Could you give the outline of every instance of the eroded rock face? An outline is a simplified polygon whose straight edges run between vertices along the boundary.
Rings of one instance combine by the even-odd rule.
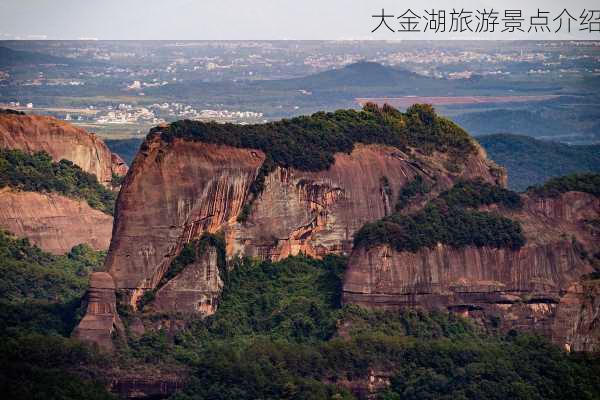
[[[385,146],[356,144],[352,154],[336,154],[334,164],[326,171],[310,172],[278,168],[266,178],[264,191],[254,204],[253,211],[247,223],[230,225],[225,228],[228,246],[228,255],[238,254],[276,260],[301,253],[319,257],[329,253],[350,254],[354,233],[366,223],[379,219],[393,212],[396,195],[402,186],[413,180],[416,175],[422,175],[431,180],[435,177],[437,190],[442,190],[451,186],[459,175],[466,178],[479,177],[494,183],[499,179],[492,174],[492,164],[482,157],[472,156],[466,160],[464,169],[458,174],[449,173],[443,165],[444,155],[439,154],[429,157],[422,155],[409,156],[397,149]]]
[[[600,280],[581,280],[583,281],[574,283],[568,288],[567,292],[561,299],[557,307],[556,317],[554,321],[552,332],[552,337],[554,341],[564,346],[565,350],[570,351],[600,352]]]
[[[598,311],[598,299],[591,295],[585,301],[577,281],[584,275],[594,271],[587,255],[600,251],[598,239],[593,231],[586,228],[586,221],[600,217],[600,199],[587,193],[572,192],[553,199],[542,199],[529,196],[524,197],[524,208],[520,211],[496,210],[522,223],[528,244],[516,251],[505,249],[468,247],[458,249],[440,244],[434,248],[424,248],[415,253],[406,251],[398,252],[386,245],[355,249],[350,259],[344,282],[344,302],[371,308],[397,309],[409,306],[421,306],[428,309],[443,309],[457,312],[479,319],[497,318],[502,330],[515,329],[534,331],[552,338],[557,342],[584,349],[588,342],[597,341],[599,327],[591,323]]]
[[[0,189],[0,227],[20,237],[27,237],[31,242],[46,251],[55,254],[63,254],[71,250],[74,245],[85,243],[97,250],[106,250],[109,246],[112,229],[113,220],[111,216],[91,207],[84,201],[75,200],[58,194],[48,193],[14,191],[8,188]]]
[[[223,283],[219,273],[217,249],[210,245],[197,261],[184,268],[184,270],[158,290],[154,301],[151,306],[154,311],[161,312],[193,313],[205,316],[212,315],[216,310],[220,293],[223,287]]]
[[[243,206],[248,200],[250,188],[265,158],[261,151],[175,139],[170,143],[162,142],[158,135],[148,139],[137,156],[125,181],[117,203],[114,231],[106,266],[115,279],[117,288],[129,291],[130,302],[133,306],[145,290],[155,288],[173,259],[185,244],[207,232],[223,232],[227,246],[227,256],[244,255],[276,260],[300,253],[321,256],[328,253],[349,254],[354,233],[365,223],[378,219],[392,212],[395,193],[418,174],[434,184],[437,191],[449,188],[456,179],[480,177],[489,182],[504,183],[505,177],[500,169],[486,159],[483,153],[468,156],[460,170],[452,173],[447,168],[447,155],[438,153],[428,156],[415,151],[411,156],[395,148],[378,145],[356,145],[352,154],[336,154],[334,164],[326,171],[310,172],[278,167],[266,177],[264,189],[254,202],[249,218],[244,222],[237,221]]]
[[[84,317],[74,331],[72,336],[82,341],[94,344],[107,351],[114,351],[113,335],[117,333],[123,334],[124,328],[117,312],[116,305],[115,285],[111,275],[105,272],[95,272],[90,275],[90,283],[87,295],[87,309]]]
[[[68,123],[52,117],[32,115],[23,115],[7,113],[0,113],[0,148],[18,149],[28,152],[46,151],[56,161],[63,159],[69,160],[87,172],[96,175],[99,181],[107,186],[111,183],[113,173],[120,176],[124,176],[128,168],[124,161],[117,155],[112,153],[101,139],[83,129],[74,126]]]
[[[186,243],[201,236],[203,232],[214,233],[226,226],[234,224],[247,196],[250,187],[264,159],[264,154],[256,151],[195,142],[176,141],[168,146],[157,138],[145,144],[136,158],[122,187],[116,208],[116,218],[106,266],[115,279],[118,288],[130,290],[133,304],[145,289],[155,288],[172,261]]]

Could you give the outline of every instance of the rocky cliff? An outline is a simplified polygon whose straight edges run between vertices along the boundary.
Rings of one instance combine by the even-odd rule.
[[[365,223],[382,217],[391,212],[394,206],[391,194],[420,174],[433,182],[438,190],[444,189],[460,178],[480,177],[490,182],[503,182],[504,174],[480,152],[469,153],[459,171],[451,171],[446,167],[449,155],[442,153],[424,154],[415,149],[403,151],[391,146],[356,144],[350,153],[337,153],[331,168],[321,171],[306,171],[278,166],[265,176],[263,190],[252,203],[252,210],[245,221],[240,222],[239,217],[250,196],[250,190],[265,160],[263,151],[181,139],[166,142],[158,135],[151,135],[136,158],[125,180],[117,203],[114,230],[106,266],[115,279],[117,287],[129,291],[133,305],[144,291],[155,288],[174,258],[185,244],[205,233],[222,232],[225,238],[227,256],[243,255],[278,260],[301,252],[318,257],[328,253],[349,254],[354,233]],[[219,291],[217,285],[210,290]]]
[[[356,233],[366,224],[394,214],[409,215],[422,209],[458,182],[472,181],[500,189],[507,183],[504,171],[488,160],[482,149],[441,120],[431,123],[432,115],[417,117],[408,113],[395,120],[398,111],[373,111],[382,115],[378,128],[394,138],[404,138],[388,131],[390,121],[405,129],[411,118],[420,118],[412,125],[419,134],[399,143],[377,136],[340,137],[338,119],[356,117],[362,121],[371,118],[369,113],[316,114],[310,118],[249,127],[197,123],[186,121],[154,129],[148,136],[125,179],[116,206],[114,227],[106,267],[123,299],[134,308],[141,306],[162,313],[193,313],[206,316],[215,312],[223,283],[220,278],[216,250],[210,246],[198,259],[173,273],[176,258],[187,245],[211,233],[224,238],[226,259],[244,255],[273,261],[301,253],[317,257],[332,253],[351,256],[344,284],[344,302],[391,309],[414,306],[455,311],[506,330],[516,328],[537,331],[577,350],[591,347],[575,343],[591,343],[589,331],[595,329],[597,304],[576,285],[582,276],[594,271],[590,255],[598,251],[598,233],[589,221],[597,221],[600,209],[597,195],[572,191],[551,198],[532,193],[516,197],[521,207],[512,208],[489,201],[476,211],[498,216],[484,221],[493,231],[498,223],[510,239],[519,239],[506,246],[437,244],[414,251],[399,251],[388,245],[353,247]],[[329,140],[320,127],[330,128],[337,141],[350,141],[352,146],[315,151],[314,142]],[[398,209],[398,194],[418,180],[426,187]],[[300,137],[312,122],[318,132],[296,148],[294,135]],[[577,314],[578,321],[557,315],[569,315],[577,306],[588,314]],[[428,123],[443,127],[442,131],[422,133]],[[462,216],[477,222],[481,214]],[[370,131],[374,126],[359,127],[358,132]],[[285,134],[268,136],[279,129]],[[428,141],[435,133],[437,142]]]
[[[112,213],[112,203],[101,210],[102,203],[93,209],[85,199],[85,191],[101,189],[106,193],[105,187],[112,189],[112,174],[124,176],[128,168],[117,154],[112,154],[104,143],[94,135],[60,120],[46,116],[26,115],[22,113],[0,110],[0,149],[19,150],[29,153],[44,151],[50,155],[54,161],[69,160],[85,171],[95,175],[102,186],[85,178],[86,188],[77,193],[73,186],[82,182],[73,182],[75,175],[65,178],[66,173],[76,174],[76,171],[66,171],[73,166],[64,165],[57,169],[51,165],[30,167],[31,160],[24,161],[21,171],[15,166],[18,162],[9,157],[7,168],[3,168],[2,184],[4,188],[0,190],[0,227],[20,236],[28,237],[32,243],[51,253],[62,254],[69,251],[74,245],[85,243],[98,250],[107,250],[110,241],[113,218],[106,213]],[[51,185],[46,178],[58,170],[66,172]],[[104,201],[107,193],[96,194],[96,203]],[[114,193],[108,193],[113,201]],[[34,168],[47,168],[42,171]],[[52,192],[60,190],[62,194]]]
[[[579,351],[596,352],[600,351],[600,281],[596,279],[594,280],[583,280],[572,284],[561,298],[556,311],[556,316],[553,324],[552,335],[553,341],[563,345],[567,351]]]
[[[56,161],[66,159],[71,161],[85,171],[96,175],[99,181],[107,186],[110,186],[113,174],[124,177],[128,168],[124,161],[117,155],[112,153],[101,139],[83,129],[74,126],[68,123],[52,117],[14,113],[0,112],[0,148],[18,149],[28,152],[46,151]]]
[[[104,250],[108,248],[111,236],[113,217],[89,206],[87,202],[73,199],[54,193],[46,193],[15,191],[9,188],[2,188],[0,192],[0,227],[20,237],[27,237],[31,242],[46,251],[55,254],[64,254],[77,244],[85,243],[97,250]]]
[[[501,330],[518,329],[534,331],[552,338],[558,343],[576,351],[596,349],[599,330],[597,324],[598,300],[589,284],[578,283],[581,277],[594,271],[589,255],[599,252],[598,232],[589,228],[589,221],[597,220],[600,215],[600,199],[592,194],[579,192],[568,192],[554,198],[544,198],[531,193],[522,196],[524,206],[519,210],[510,210],[495,206],[485,207],[521,223],[527,243],[519,249],[468,246],[461,248],[440,244],[432,248],[422,248],[415,252],[394,250],[390,245],[360,246],[353,251],[344,281],[344,302],[372,308],[396,309],[411,306],[454,311],[485,321],[493,320]]]

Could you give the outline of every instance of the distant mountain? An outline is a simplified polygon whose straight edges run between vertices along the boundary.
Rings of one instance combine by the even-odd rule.
[[[5,47],[0,47],[0,67],[6,67],[35,64],[75,64],[76,61],[68,58],[58,57],[47,54],[34,52],[15,50]]]
[[[317,89],[321,90],[336,89],[351,87],[392,87],[398,85],[406,86],[421,82],[421,83],[434,81],[435,79],[422,76],[410,71],[389,67],[373,62],[358,62],[339,69],[330,70],[304,77],[277,81],[264,81],[260,83],[263,85],[274,84],[282,86],[310,89]]]
[[[570,145],[554,142],[544,141],[525,136],[510,134],[497,134],[477,137],[477,139],[487,152],[489,157],[499,164],[504,166],[508,169],[509,187],[514,190],[524,190],[529,186],[542,183],[552,177],[560,176],[575,172],[600,172],[600,145]]]
[[[194,103],[201,101],[212,104],[222,104],[232,109],[261,109],[267,116],[280,118],[308,114],[322,110],[331,110],[357,107],[357,98],[371,98],[414,96],[487,96],[514,95],[515,82],[498,77],[474,77],[470,79],[444,79],[425,76],[397,67],[388,66],[373,62],[358,62],[347,66],[297,78],[270,80],[247,80],[208,82],[199,79],[173,83],[143,90],[146,95],[164,98],[170,101]],[[548,86],[547,82],[525,81],[518,82],[519,94],[553,94],[561,89],[560,85]]]

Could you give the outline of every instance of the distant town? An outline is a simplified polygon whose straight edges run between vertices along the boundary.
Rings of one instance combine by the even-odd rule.
[[[55,116],[107,137],[128,137],[145,135],[151,126],[183,119],[242,124],[253,124],[317,112],[360,107],[364,99],[391,99],[392,104],[407,105],[421,99],[445,99],[435,105],[440,112],[461,122],[476,133],[537,131],[539,136],[552,136],[569,143],[597,142],[600,137],[597,125],[598,94],[595,88],[600,77],[600,41],[491,42],[483,41],[407,41],[387,42],[333,41],[311,42],[228,41],[144,42],[81,41],[1,41],[0,46],[0,107],[14,108],[28,112]],[[505,118],[489,119],[516,111],[515,126],[506,127]],[[482,98],[503,100],[481,102]]]

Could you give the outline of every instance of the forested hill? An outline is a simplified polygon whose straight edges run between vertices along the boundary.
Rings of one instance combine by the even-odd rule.
[[[521,191],[532,185],[540,184],[553,177],[565,175],[576,172],[600,172],[600,145],[570,145],[554,142],[538,140],[527,136],[508,134],[496,134],[477,137],[478,142],[486,149],[489,158],[508,169],[509,187],[514,190]]]
[[[0,67],[25,65],[28,64],[79,64],[74,60],[62,57],[58,57],[47,54],[25,51],[15,50],[5,47],[0,46]]]

